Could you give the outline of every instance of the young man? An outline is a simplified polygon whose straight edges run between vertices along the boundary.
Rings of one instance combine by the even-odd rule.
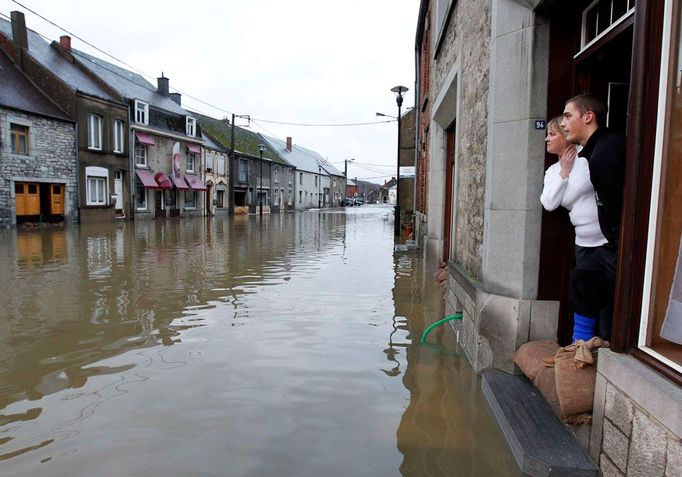
[[[622,136],[609,131],[604,127],[607,109],[605,105],[591,95],[578,95],[568,100],[565,105],[561,126],[565,132],[569,141],[583,146],[580,156],[588,160],[591,179],[595,192],[600,228],[608,243],[594,248],[586,258],[577,265],[571,276],[571,298],[575,312],[573,339],[589,339],[593,336],[599,336],[606,340],[610,339],[612,315],[611,310],[614,298],[617,262],[617,253],[620,229],[625,166],[625,141]]]

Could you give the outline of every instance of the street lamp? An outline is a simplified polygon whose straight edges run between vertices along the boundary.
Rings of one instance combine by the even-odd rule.
[[[396,100],[398,108],[398,114],[397,118],[398,126],[397,164],[396,185],[396,198],[395,215],[394,234],[399,237],[400,233],[400,218],[401,214],[400,207],[400,163],[401,129],[401,108],[403,101],[403,93],[409,91],[407,87],[398,85],[390,90],[396,94]]]
[[[262,191],[263,169],[263,153],[266,148],[262,143],[258,145],[260,156],[260,183],[258,197],[259,195],[259,206],[260,210],[259,213],[262,218],[263,212],[263,196]]]
[[[391,115],[383,114],[385,113],[375,112],[376,116],[387,117],[394,119],[399,119],[396,117]]]

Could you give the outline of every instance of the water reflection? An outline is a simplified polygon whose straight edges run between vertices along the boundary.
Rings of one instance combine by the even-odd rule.
[[[414,255],[393,255],[391,209],[365,207],[361,209],[245,217],[90,225],[63,229],[0,232],[0,390],[0,471],[5,475],[75,475],[87,467],[91,475],[111,475],[111,469],[119,469],[120,475],[224,475],[247,476],[290,475],[436,475],[455,466],[447,459],[464,459],[472,471],[487,470],[479,436],[492,441],[491,450],[506,455],[480,402],[474,411],[466,407],[477,401],[476,378],[462,370],[457,359],[415,344],[426,315],[438,314],[439,298],[429,291]]]

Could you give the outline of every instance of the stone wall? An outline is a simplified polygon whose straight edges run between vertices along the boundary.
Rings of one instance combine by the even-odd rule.
[[[482,249],[485,194],[485,174],[487,150],[488,106],[490,52],[491,3],[486,2],[457,2],[440,50],[432,67],[432,82],[429,89],[436,95],[447,86],[446,82],[455,62],[459,63],[459,89],[457,96],[459,101],[457,123],[459,142],[457,147],[456,166],[458,173],[456,188],[455,260],[460,264],[475,278],[480,278],[483,253]],[[432,218],[429,210],[429,221]]]
[[[65,185],[65,221],[71,223],[77,221],[78,201],[75,124],[0,108],[0,226],[8,227],[16,224],[16,209],[14,197],[14,183],[18,181],[27,182],[56,183]],[[29,127],[29,155],[10,154],[10,123],[18,123]]]
[[[594,419],[590,447],[590,452],[605,477],[635,476],[640,477],[665,477],[682,475],[682,407],[682,389],[659,375],[629,355],[617,354],[607,350],[600,350],[594,408]]]

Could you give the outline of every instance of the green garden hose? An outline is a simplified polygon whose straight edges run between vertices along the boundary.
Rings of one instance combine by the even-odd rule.
[[[423,333],[420,340],[421,343],[424,344],[427,336],[434,328],[446,322],[461,319],[463,314],[461,312],[453,315],[448,316],[434,323],[427,328]]]

